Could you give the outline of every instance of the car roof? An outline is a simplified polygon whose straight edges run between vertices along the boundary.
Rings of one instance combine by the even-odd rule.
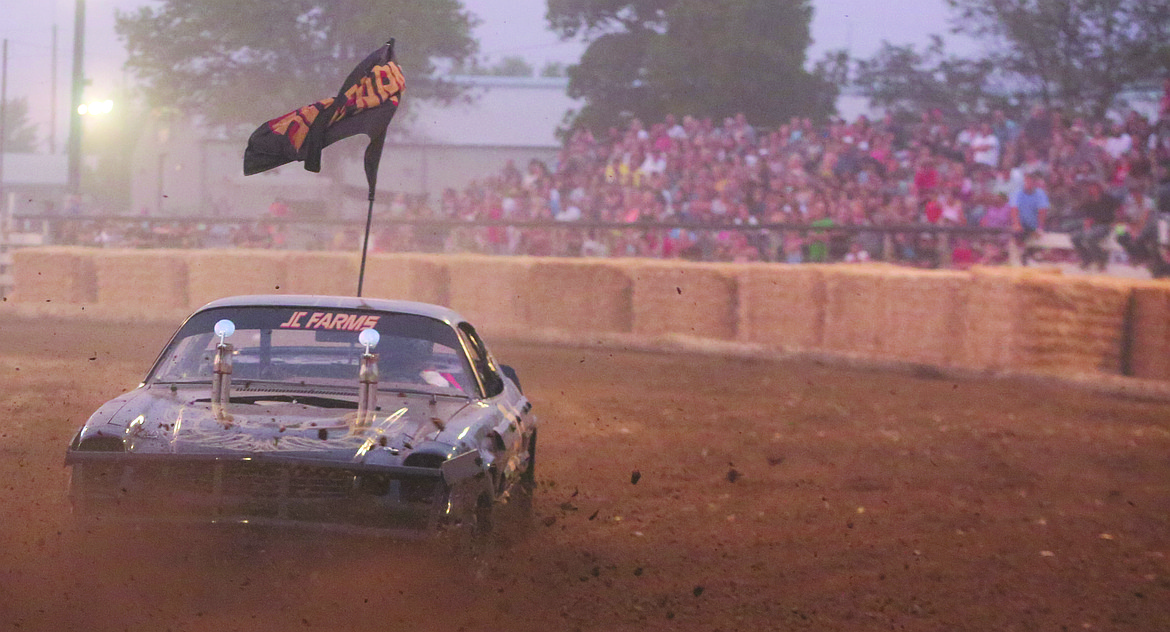
[[[360,309],[418,315],[433,318],[454,326],[467,321],[460,314],[446,307],[420,302],[359,297],[320,295],[243,295],[222,298],[208,303],[196,311],[196,313],[214,308],[231,307],[293,307],[343,309]]]

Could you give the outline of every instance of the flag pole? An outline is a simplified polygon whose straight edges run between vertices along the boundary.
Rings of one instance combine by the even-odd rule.
[[[368,186],[368,201],[367,219],[364,233],[357,291],[356,297],[362,297],[364,279],[372,220],[373,207],[376,194],[376,184],[379,164],[385,141],[386,128],[391,120],[387,117],[384,123],[377,127],[370,135],[370,142],[365,151],[364,164]],[[394,38],[390,38],[385,45],[385,55],[381,61],[393,63],[394,58]],[[397,108],[397,101],[393,101],[395,106],[389,116],[392,117]],[[341,99],[340,93],[337,100]]]
[[[366,264],[369,239],[372,221],[372,213],[375,196],[372,188],[370,189],[367,219],[363,241],[358,283],[356,296],[361,298],[363,288],[364,276]]]
[[[369,244],[378,169],[386,137],[386,130],[398,107],[404,81],[400,69],[394,59],[394,39],[390,38],[383,46],[366,57],[348,76],[335,97],[319,101],[267,122],[255,130],[249,138],[244,155],[243,168],[245,176],[265,171],[293,161],[303,161],[305,169],[312,172],[320,172],[322,149],[339,140],[358,134],[366,134],[371,139],[364,156],[364,169],[369,188],[367,218],[363,240],[357,291],[357,298],[362,296]],[[289,133],[291,121],[297,123],[299,129],[307,126],[307,132],[295,137]]]

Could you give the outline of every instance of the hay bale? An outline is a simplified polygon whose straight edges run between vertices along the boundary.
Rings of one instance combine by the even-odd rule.
[[[999,370],[1016,367],[1017,362],[1017,332],[1020,315],[1020,295],[1014,288],[1023,278],[1053,275],[1020,268],[996,268],[979,266],[969,271],[962,342],[963,347],[958,364],[977,369]]]
[[[716,340],[732,340],[736,338],[738,315],[738,296],[737,269],[726,265],[693,263],[678,261],[631,261],[623,264],[632,283],[631,317],[633,333],[654,337],[675,335]]]
[[[18,249],[13,252],[14,291],[11,301],[34,303],[53,302],[79,304],[95,303],[97,299],[96,280],[93,259],[96,250],[77,247],[38,247]]]
[[[1170,284],[1151,284],[1134,288],[1131,316],[1128,365],[1131,375],[1141,378],[1164,380],[1170,380]]]
[[[815,265],[762,265],[744,266],[737,276],[738,293],[737,338],[740,342],[760,344],[789,351],[818,350],[823,346],[825,303],[824,267]]]
[[[1133,293],[1130,325],[1129,329],[1130,337],[1127,345],[1129,374],[1135,377],[1160,380],[1170,380],[1170,283],[1150,283],[1135,287]]]
[[[1013,285],[1018,297],[1019,316],[1016,325],[1017,369],[1065,373],[1083,373],[1102,372],[1116,374],[1121,372],[1122,352],[1125,342],[1124,333],[1131,291],[1127,284],[1101,280],[1051,277],[1025,277]]]
[[[339,252],[294,252],[287,253],[285,282],[280,291],[295,294],[352,296],[356,294],[360,258],[359,254]]]
[[[567,332],[626,333],[631,331],[631,300],[633,284],[628,269],[632,263],[612,260],[542,258],[533,260],[524,294],[528,297],[526,319],[529,325],[537,329]]]
[[[936,365],[953,365],[961,363],[963,358],[967,294],[971,276],[962,272],[923,270],[902,268],[886,271],[878,287],[878,310],[871,316],[877,329],[878,354],[885,358]]]
[[[531,290],[529,279],[534,260],[526,257],[498,257],[474,255],[456,255],[443,258],[449,277],[449,306],[468,318],[477,328],[493,330],[493,332],[522,334],[528,326],[527,318],[528,302],[538,299]]]
[[[829,351],[868,356],[877,356],[882,349],[882,339],[886,332],[887,297],[884,293],[883,284],[889,273],[888,269],[864,266],[851,266],[840,265],[824,267],[825,305],[825,320],[823,338],[824,348]]]
[[[1058,370],[1078,373],[1101,371],[1113,374],[1121,373],[1122,354],[1125,342],[1124,334],[1132,289],[1126,285],[1106,281],[1065,279],[1050,284],[1026,283],[1022,286],[1030,290],[1024,305],[1029,306],[1031,301],[1039,300],[1041,303],[1031,310],[1034,315],[1025,331],[1030,334],[1042,331],[1044,335],[1028,336],[1031,341],[1039,343],[1034,349],[1033,367],[1055,366]],[[1046,357],[1044,353],[1052,353],[1052,358]]]
[[[187,293],[187,263],[181,252],[170,250],[101,250],[94,253],[94,264],[96,276],[96,299],[99,304],[131,308],[184,309],[189,305]]]
[[[286,267],[287,253],[280,251],[239,249],[235,250],[207,250],[186,252],[188,272],[188,293],[189,307],[198,307],[218,298],[237,295],[256,294],[287,294],[286,283]]]
[[[377,254],[368,259],[363,295],[373,297],[400,300],[409,300],[444,305],[450,305],[450,275],[445,256],[414,254]]]

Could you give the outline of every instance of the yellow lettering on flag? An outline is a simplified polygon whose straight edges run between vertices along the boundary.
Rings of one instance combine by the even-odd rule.
[[[405,82],[404,77],[399,66],[393,63],[373,67],[369,74],[347,90],[344,95],[346,100],[346,107],[336,110],[330,122],[335,123],[344,118],[365,110],[375,108],[389,102],[397,104],[398,100],[396,94],[402,90]]]
[[[287,136],[294,147],[299,151],[308,133],[309,129],[321,110],[328,108],[333,101],[332,97],[311,105],[303,107],[271,121],[269,124],[272,131],[278,134]]]

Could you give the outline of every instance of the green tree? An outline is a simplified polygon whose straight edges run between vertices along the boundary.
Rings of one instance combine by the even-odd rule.
[[[518,56],[509,56],[502,59],[490,68],[488,74],[495,76],[516,77],[533,77],[536,69],[523,58]]]
[[[460,89],[435,77],[436,61],[462,62],[475,54],[476,44],[469,34],[476,22],[458,0],[287,0],[279,3],[268,0],[167,0],[126,13],[117,13],[116,31],[128,50],[127,66],[141,81],[152,106],[175,107],[189,113],[197,113],[213,124],[250,125],[333,94],[355,64],[390,37],[397,38],[396,53],[406,75],[411,99],[435,99],[447,101],[458,96]]]
[[[812,75],[818,79],[825,88],[820,93],[820,101],[817,105],[818,110],[831,114],[836,112],[836,100],[839,92],[851,85],[854,61],[846,49],[838,49],[825,52],[822,57],[813,64]]]
[[[7,153],[35,153],[37,144],[37,134],[36,125],[30,122],[27,98],[21,97],[13,99],[8,99],[4,104],[4,118],[2,122],[4,133],[4,144],[0,151]]]
[[[842,49],[836,49],[824,53],[821,59],[814,63],[813,74],[825,81],[840,88],[849,85],[851,80],[853,60],[848,50]]]
[[[557,78],[566,76],[565,64],[558,62],[547,62],[540,71],[539,76],[547,78]]]
[[[988,61],[1028,82],[1036,94],[1047,104],[1087,110],[1097,116],[1103,115],[1121,91],[1131,85],[1159,79],[1166,70],[1165,45],[1170,39],[1170,4],[1165,0],[946,0],[955,14],[952,23],[954,31],[989,41],[997,46]]]
[[[930,44],[921,50],[912,45],[893,45],[884,41],[878,52],[869,59],[856,61],[853,83],[869,100],[871,104],[895,111],[911,111],[918,112],[937,109],[949,115],[982,113],[997,109],[1010,108],[1011,97],[1006,91],[993,89],[993,85],[1003,85],[997,80],[995,64],[989,60],[971,60],[947,55],[941,37],[933,36]]]
[[[568,69],[570,96],[586,100],[574,124],[600,130],[633,117],[655,120],[670,112],[720,117],[742,112],[755,123],[769,125],[796,115],[823,114],[834,88],[803,69],[810,36],[811,7],[808,0],[549,0],[548,20],[551,27],[567,39],[580,38],[590,43],[578,64]]]

